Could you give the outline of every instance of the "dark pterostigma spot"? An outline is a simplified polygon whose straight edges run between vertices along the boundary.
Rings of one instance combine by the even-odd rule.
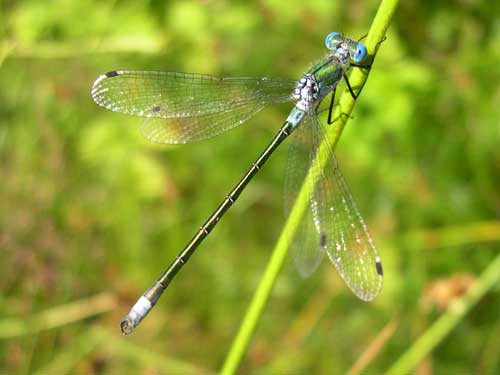
[[[326,248],[327,242],[327,238],[325,233],[321,233],[320,240],[320,244],[321,248]]]
[[[105,72],[105,76],[109,78],[114,77],[119,75],[117,71],[111,71],[106,73]]]
[[[156,106],[152,108],[152,112],[158,112],[162,109],[161,108],[160,106]]]
[[[377,273],[379,276],[383,276],[383,272],[382,265],[380,261],[381,260],[377,258],[376,261],[376,267]]]

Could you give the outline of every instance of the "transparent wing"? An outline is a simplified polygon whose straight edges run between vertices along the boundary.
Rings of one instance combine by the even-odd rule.
[[[311,130],[311,125],[308,120],[309,116],[306,117],[293,134],[288,157],[285,178],[285,214],[287,218],[291,211],[304,182],[310,184],[310,192],[313,187],[310,179],[306,180],[305,179],[311,166],[311,162],[314,156],[315,148],[313,144],[315,140]],[[317,269],[323,259],[325,251],[320,242],[321,241],[319,228],[315,225],[311,208],[307,207],[291,246],[292,257],[294,261],[295,265],[301,276],[307,277]],[[309,199],[308,202],[310,206],[312,199]]]
[[[311,161],[315,183],[311,200],[311,208],[314,223],[318,226],[321,247],[325,249],[330,260],[347,285],[360,299],[368,301],[373,300],[380,292],[383,280],[382,265],[375,246],[367,227],[357,207],[339,167],[328,139],[324,128],[315,114],[310,114],[307,118],[307,125],[311,126],[313,137],[312,143],[315,150],[315,155]],[[321,167],[321,158],[327,162]]]
[[[372,300],[380,293],[383,279],[381,262],[374,244],[341,172],[323,127],[319,122],[315,113],[309,113],[297,130],[291,145],[285,182],[285,208],[288,215],[300,190],[308,171],[311,170],[311,177],[306,181],[310,186],[309,208],[302,218],[302,222],[291,246],[292,255],[300,275],[307,276],[316,270],[326,253],[340,275],[352,291],[362,300]],[[321,160],[327,161],[321,164]]]
[[[148,117],[142,122],[141,132],[146,139],[159,143],[177,144],[191,142],[201,140],[215,136],[242,124],[265,106],[266,102],[261,102],[254,100],[245,102],[226,104],[226,109],[219,112],[206,113],[190,117]],[[169,110],[159,106],[155,110],[160,114]]]
[[[292,100],[292,93],[296,85],[295,81],[264,78],[223,78],[206,75],[172,72],[119,70],[100,75],[92,87],[92,97],[97,104],[114,111],[146,118],[143,124],[142,131],[146,138],[161,143],[184,143],[204,139],[221,133],[241,124],[270,102],[284,102]]]

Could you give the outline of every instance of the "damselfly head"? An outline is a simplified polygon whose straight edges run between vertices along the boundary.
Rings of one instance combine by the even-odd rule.
[[[355,63],[359,63],[363,62],[367,55],[367,50],[363,43],[352,40],[344,37],[341,33],[336,32],[332,32],[328,34],[325,40],[325,44],[328,49],[334,51],[334,54],[344,56],[348,55],[351,61]],[[339,51],[340,48],[343,51]]]

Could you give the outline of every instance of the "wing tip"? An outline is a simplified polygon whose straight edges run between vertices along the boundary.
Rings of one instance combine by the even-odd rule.
[[[111,78],[121,75],[123,71],[119,70],[113,70],[115,71],[110,71],[99,75],[94,82],[92,87],[92,91],[94,91],[104,79]]]
[[[354,286],[346,279],[341,275],[347,285],[358,298],[366,302],[370,302],[374,300],[378,297],[381,292],[383,285],[383,269],[381,259],[379,256],[375,256],[375,260],[376,278],[369,283],[364,285],[364,287],[358,288]]]
[[[380,277],[383,277],[383,270],[381,260],[379,256],[377,256],[375,260],[375,264],[377,273]]]
[[[113,70],[99,75],[94,82],[91,89],[91,95],[95,103],[103,107],[108,109],[112,109],[110,104],[106,102],[103,93],[105,93],[110,89],[106,85],[101,83],[105,80],[122,75],[126,71],[120,70]]]
[[[115,71],[110,71],[106,73],[102,74],[108,78],[110,78],[118,76],[120,73],[120,71],[119,71],[113,70]]]

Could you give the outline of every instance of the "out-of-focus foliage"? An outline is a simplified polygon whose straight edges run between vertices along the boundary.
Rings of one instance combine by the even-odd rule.
[[[279,128],[291,106],[268,108],[239,129],[212,140],[179,147],[153,145],[140,138],[139,119],[108,112],[94,105],[89,94],[92,81],[102,72],[123,68],[189,71],[225,75],[297,77],[326,52],[322,43],[326,34],[337,29],[354,38],[365,35],[378,4],[374,1],[168,1],[6,1],[0,4],[0,277],[2,313],[0,317],[0,370],[9,374],[48,369],[90,373],[146,373],[150,370],[189,372],[194,368],[215,371],[222,362],[283,223],[282,185],[287,147],[277,152],[175,281],[164,298],[132,337],[121,338],[117,322],[139,295],[177,254]],[[500,23],[500,5],[493,1],[402,1],[337,150],[337,156],[382,254],[386,276],[383,294],[371,305],[357,301],[326,263],[312,279],[300,280],[289,261],[281,275],[242,368],[244,373],[345,373],[388,322],[398,317],[396,330],[364,373],[379,374],[389,367],[435,319],[453,296],[460,295],[498,253],[500,201]],[[442,374],[500,372],[498,352],[500,289],[493,289],[421,366]],[[35,314],[104,292],[109,292],[117,303],[84,319],[72,316],[78,309],[57,315],[52,329],[38,331],[34,320],[23,334],[9,334],[15,321],[34,319]]]

